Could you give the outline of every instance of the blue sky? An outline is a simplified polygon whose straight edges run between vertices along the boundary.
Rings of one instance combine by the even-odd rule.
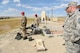
[[[0,16],[21,16],[20,13],[22,11],[24,11],[26,14],[26,16],[34,16],[34,14],[38,14],[40,16],[41,15],[41,11],[45,10],[47,15],[50,16],[51,16],[51,15],[53,11],[53,16],[65,16],[66,14],[66,12],[64,10],[69,2],[74,1],[78,2],[80,5],[80,0],[0,0]]]

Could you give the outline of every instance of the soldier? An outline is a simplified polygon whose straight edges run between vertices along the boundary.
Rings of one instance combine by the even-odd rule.
[[[66,53],[80,53],[80,43],[79,45],[80,41],[79,43],[80,39],[80,13],[78,9],[77,8],[77,2],[72,2],[68,4],[68,7],[67,11],[68,15],[64,24],[64,37],[66,50]]]
[[[69,7],[68,6],[65,10],[67,14],[66,20],[65,21],[62,27],[64,28],[65,23],[67,22],[68,16],[69,11],[68,10]],[[64,40],[66,38],[65,36]],[[65,44],[66,43],[62,44],[65,45]],[[66,41],[65,40],[65,42],[66,42]]]
[[[27,19],[24,12],[21,12],[22,17],[21,22],[21,28],[23,39],[23,40],[27,39],[26,32],[26,31]]]
[[[38,28],[39,24],[40,21],[39,18],[37,14],[35,14],[35,24]]]

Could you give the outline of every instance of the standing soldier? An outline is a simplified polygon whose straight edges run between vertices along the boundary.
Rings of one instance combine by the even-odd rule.
[[[40,21],[39,18],[37,14],[35,14],[35,24],[38,28],[39,24]]]
[[[68,15],[69,13],[68,8],[69,8],[68,6],[65,10],[67,14],[67,16],[64,23],[62,27],[64,28],[65,24],[66,23],[68,18],[69,18]],[[64,40],[66,38],[64,35]],[[65,42],[63,45],[65,45],[66,41]]]
[[[21,22],[21,28],[23,39],[23,40],[27,39],[26,32],[26,31],[27,19],[24,12],[21,12],[22,17]]]
[[[80,13],[78,9],[77,8],[77,2],[72,2],[68,4],[68,10],[67,8],[68,13],[67,11],[68,15],[64,25],[64,37],[66,50],[66,53],[80,53]]]

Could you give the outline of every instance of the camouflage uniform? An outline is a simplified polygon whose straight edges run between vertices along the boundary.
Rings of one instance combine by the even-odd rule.
[[[67,53],[80,53],[80,44],[73,43],[79,40],[80,38],[80,13],[77,9],[74,13],[70,14],[68,14],[67,18],[64,25],[64,35],[65,45]]]
[[[26,30],[27,20],[26,16],[22,16],[21,23],[21,29],[23,37],[27,36],[26,35]]]
[[[37,18],[36,16],[35,21],[36,26],[39,26],[40,20],[38,16]]]

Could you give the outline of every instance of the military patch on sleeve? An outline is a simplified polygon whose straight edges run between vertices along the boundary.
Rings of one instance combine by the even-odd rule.
[[[78,22],[80,25],[80,18],[78,18]]]

